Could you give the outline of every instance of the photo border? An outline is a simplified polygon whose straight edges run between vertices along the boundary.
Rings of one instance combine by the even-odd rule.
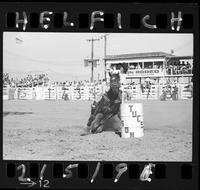
[[[178,33],[193,33],[194,37],[194,74],[193,78],[194,84],[193,107],[193,117],[192,162],[156,162],[152,161],[144,162],[123,162],[128,164],[128,168],[132,164],[136,164],[143,168],[147,163],[162,164],[166,166],[166,179],[156,179],[152,173],[152,179],[151,183],[143,182],[139,180],[133,180],[129,178],[127,172],[121,177],[119,183],[114,183],[113,179],[103,179],[102,174],[102,166],[99,175],[95,180],[95,183],[90,183],[90,179],[95,169],[98,162],[70,161],[48,161],[44,160],[38,161],[33,160],[27,161],[23,161],[3,160],[3,105],[2,108],[2,124],[0,130],[1,137],[0,154],[0,167],[2,172],[0,172],[0,188],[6,187],[7,188],[23,188],[19,183],[17,178],[7,178],[6,173],[7,163],[13,163],[17,166],[23,164],[29,167],[30,163],[36,163],[41,166],[46,163],[48,167],[46,174],[47,179],[49,179],[51,184],[51,188],[66,188],[70,189],[73,188],[78,189],[82,188],[87,189],[102,189],[106,187],[118,189],[130,189],[130,187],[137,188],[147,188],[151,189],[164,187],[178,189],[178,188],[189,189],[198,189],[197,181],[199,176],[198,166],[199,156],[199,106],[199,65],[200,61],[199,56],[199,12],[197,4],[174,4],[146,3],[142,4],[124,3],[115,3],[115,6],[111,3],[37,3],[26,2],[20,3],[0,3],[0,16],[1,20],[0,25],[0,41],[1,45],[0,49],[1,71],[1,75],[3,72],[3,31],[23,31],[15,28],[6,28],[6,14],[9,12],[13,12],[17,11],[21,12],[25,10],[28,14],[33,12],[36,13],[40,13],[45,10],[52,10],[50,11],[61,13],[66,10],[69,11],[70,20],[75,20],[76,25],[72,28],[68,29],[64,28],[56,28],[52,27],[45,31],[43,28],[35,28],[33,29],[27,26],[26,32],[81,32],[130,33],[175,33],[169,26],[169,22],[167,29],[163,29],[151,30],[143,26],[138,29],[131,29],[129,26],[129,17],[131,13],[138,13],[144,16],[148,14],[152,15],[152,22],[156,21],[155,20],[154,16],[160,13],[165,13],[169,18],[171,11],[178,12],[180,9],[183,13],[192,14],[193,16],[193,20],[194,24],[192,29],[181,29]],[[124,25],[121,30],[116,28],[108,29],[103,28],[102,25],[96,25],[94,30],[90,31],[89,27],[85,29],[80,29],[78,26],[78,22],[77,18],[80,13],[90,13],[96,10],[102,10],[108,13],[116,13],[119,11],[123,15]],[[75,174],[70,180],[53,178],[52,172],[53,164],[60,163],[64,167],[70,164],[87,164],[88,168],[88,176],[85,178],[80,178]],[[192,179],[181,179],[181,167],[184,165],[188,165],[192,166]],[[110,164],[115,168],[117,164],[122,163],[122,162],[109,162],[101,162],[101,165]],[[4,104],[2,100],[0,104]],[[116,171],[112,171],[116,174]]]

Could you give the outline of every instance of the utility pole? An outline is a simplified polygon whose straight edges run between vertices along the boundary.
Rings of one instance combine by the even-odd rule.
[[[106,63],[106,59],[107,45],[107,36],[110,34],[106,34],[100,37],[102,38],[100,39],[104,38],[104,76],[106,82],[106,70],[107,66]]]
[[[92,39],[87,39],[88,42],[91,42],[91,77],[90,81],[93,82],[94,78],[94,61],[95,63],[94,56],[94,41],[99,41],[99,39],[90,38]]]

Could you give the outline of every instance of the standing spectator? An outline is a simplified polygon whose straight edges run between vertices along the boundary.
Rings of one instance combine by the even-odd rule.
[[[165,86],[162,91],[162,93],[160,99],[161,101],[165,101],[167,96],[167,90]]]
[[[178,87],[175,83],[175,85],[172,90],[172,100],[178,100]]]

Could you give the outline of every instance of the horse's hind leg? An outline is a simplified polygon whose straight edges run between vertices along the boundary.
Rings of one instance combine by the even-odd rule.
[[[118,115],[119,114],[115,114],[114,116],[109,119],[105,121],[103,131],[110,131],[117,132],[121,132],[121,128],[122,124],[120,119]]]

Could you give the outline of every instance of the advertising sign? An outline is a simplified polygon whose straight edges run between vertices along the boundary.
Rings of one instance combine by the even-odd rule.
[[[164,72],[163,69],[129,69],[127,73],[127,76],[136,77],[145,77],[154,76],[156,77],[160,76],[164,76]]]

